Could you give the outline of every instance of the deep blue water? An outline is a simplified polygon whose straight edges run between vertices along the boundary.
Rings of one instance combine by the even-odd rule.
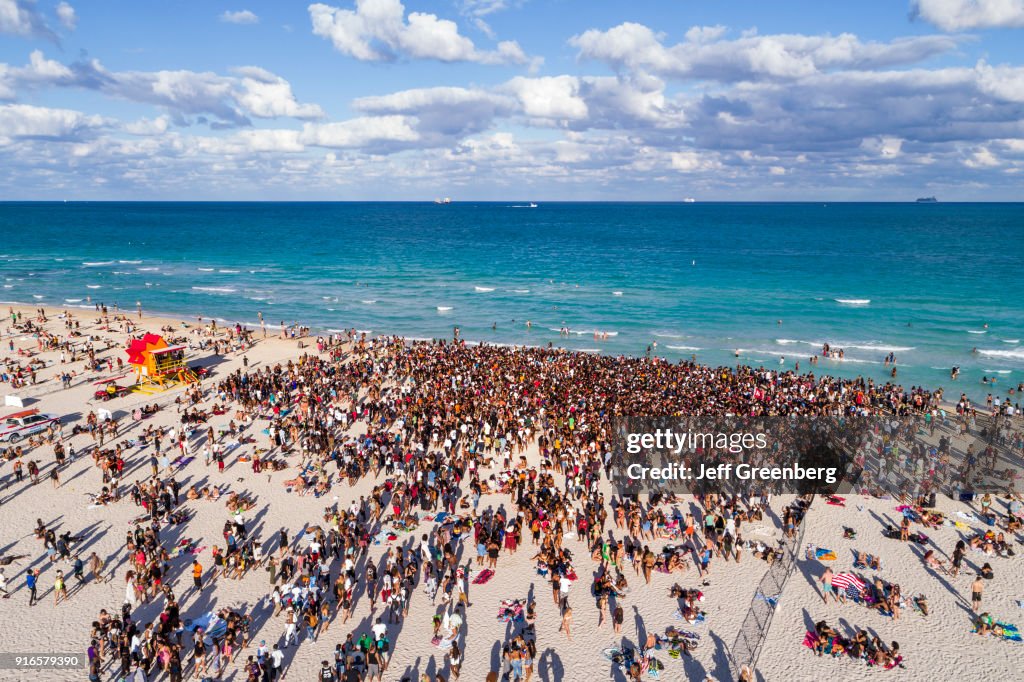
[[[642,354],[656,341],[656,353],[674,360],[693,355],[706,364],[734,364],[737,348],[746,363],[812,369],[806,360],[826,341],[846,350],[846,361],[821,360],[815,372],[888,378],[884,355],[895,352],[900,382],[983,396],[991,390],[981,377],[996,377],[999,394],[1024,380],[1024,299],[1019,292],[1024,261],[1024,204],[546,204],[527,209],[504,203],[457,203],[447,206],[405,203],[0,203],[0,300],[79,307],[98,302],[132,308],[139,299],[151,311],[255,324],[261,311],[271,331],[296,321],[322,329],[354,328],[417,337],[449,336],[458,324],[465,339],[573,348],[608,353]],[[961,379],[951,382],[948,368],[961,366]],[[611,334],[607,340],[594,339],[594,330]]]

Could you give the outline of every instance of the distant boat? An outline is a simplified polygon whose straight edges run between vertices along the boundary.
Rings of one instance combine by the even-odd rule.
[[[529,207],[532,208],[537,208],[538,206],[539,205],[533,202],[530,202]]]
[[[938,203],[937,199],[934,195],[929,197],[921,197],[916,199],[916,203]]]
[[[696,199],[692,197],[687,197],[683,199],[683,203],[695,203]]]
[[[442,199],[435,199],[433,203],[441,205],[446,205],[452,203],[452,200],[448,197],[446,197]]]

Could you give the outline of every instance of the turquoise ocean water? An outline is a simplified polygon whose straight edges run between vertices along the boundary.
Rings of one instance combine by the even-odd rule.
[[[1024,382],[1024,298],[1019,291],[1024,263],[1024,204],[543,204],[466,202],[447,205],[401,203],[0,203],[0,300],[52,306],[87,306],[99,302],[131,309],[139,299],[148,311],[255,324],[261,311],[271,331],[297,321],[321,330],[350,328],[415,337],[449,337],[457,324],[465,339],[499,343],[560,346],[591,352],[641,355],[656,341],[655,353],[674,361],[691,356],[712,365],[743,363],[812,370],[806,359],[825,343],[845,349],[846,360],[821,360],[814,372],[888,379],[884,356],[895,352],[899,382],[983,397]],[[953,365],[963,368],[959,381],[951,382],[948,375]],[[981,382],[983,376],[998,379],[994,387]]]

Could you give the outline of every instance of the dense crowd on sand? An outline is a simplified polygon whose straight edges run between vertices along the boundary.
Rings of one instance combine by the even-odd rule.
[[[294,673],[321,680],[353,680],[558,679],[538,640],[557,650],[575,646],[581,615],[621,636],[627,599],[670,597],[680,624],[644,634],[603,652],[619,678],[644,679],[707,654],[695,626],[704,624],[712,574],[727,576],[745,555],[770,567],[810,513],[812,495],[774,504],[769,490],[730,495],[619,497],[612,488],[612,418],[617,415],[886,416],[895,427],[872,440],[880,471],[902,470],[922,481],[937,470],[998,472],[1021,447],[1020,422],[1008,400],[998,408],[999,451],[958,452],[958,442],[984,419],[964,396],[947,414],[939,391],[751,367],[711,368],[691,362],[468,344],[461,341],[408,342],[398,337],[369,338],[354,332],[317,337],[283,331],[281,340],[235,325],[160,323],[167,341],[187,344],[209,371],[202,381],[140,400],[110,393],[112,411],[93,403],[92,383],[125,375],[124,346],[154,321],[97,308],[96,315],[11,310],[2,378],[13,392],[39,396],[40,407],[78,395],[77,419],[53,425],[16,445],[1,444],[5,514],[21,514],[19,496],[45,477],[60,496],[71,478],[85,477],[91,510],[130,510],[120,547],[104,556],[89,548],[90,538],[38,519],[28,540],[6,537],[0,591],[24,590],[32,607],[46,571],[56,607],[78,598],[87,583],[119,585],[116,604],[97,610],[85,638],[90,678],[132,680],[234,675],[234,679],[274,680]],[[550,608],[533,595],[498,602],[499,618],[509,623],[494,655],[468,650],[473,598],[499,571],[525,568],[551,588]],[[1024,511],[1010,479],[1000,505],[985,497],[978,517],[992,529],[963,539],[947,564],[933,549],[919,563],[926,571],[960,571],[967,551],[1010,558]],[[808,634],[807,649],[891,668],[928,651],[885,642],[862,629],[848,636],[820,620]],[[410,613],[429,612],[437,661],[427,673],[401,656],[398,638]],[[911,523],[932,530],[952,520],[927,499],[926,485],[907,498],[896,539],[912,543]],[[849,592],[850,599],[897,620],[907,598],[897,584],[878,580]],[[295,525],[265,531],[267,507],[301,505],[311,498],[321,511]],[[972,585],[974,624],[981,635],[1006,632],[1006,624],[982,610],[987,566]],[[211,596],[262,575],[263,597],[215,607]],[[825,603],[849,593],[830,568],[819,580]],[[193,530],[222,505],[227,511],[215,541]],[[934,452],[908,446],[920,427],[944,440]],[[303,667],[301,652],[328,638],[331,655]],[[274,482],[264,496],[227,483],[264,484]],[[563,678],[584,679],[587,655]],[[745,610],[750,595],[719,594]],[[877,556],[856,555],[857,566],[872,568]],[[864,499],[888,499],[876,485]],[[768,525],[779,537],[754,538]],[[684,576],[695,585],[664,584]],[[828,497],[836,515],[844,500]]]

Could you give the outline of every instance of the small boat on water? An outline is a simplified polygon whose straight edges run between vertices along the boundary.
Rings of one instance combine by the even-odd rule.
[[[938,203],[937,199],[934,195],[929,197],[923,197],[917,198],[915,203]]]
[[[537,208],[538,206],[539,205],[533,202],[530,202],[529,207],[530,208]]]
[[[442,199],[438,198],[434,200],[434,203],[440,205],[447,205],[452,203],[452,200],[448,197],[446,197]]]
[[[683,199],[683,203],[695,203],[696,199],[692,197],[687,197]]]

